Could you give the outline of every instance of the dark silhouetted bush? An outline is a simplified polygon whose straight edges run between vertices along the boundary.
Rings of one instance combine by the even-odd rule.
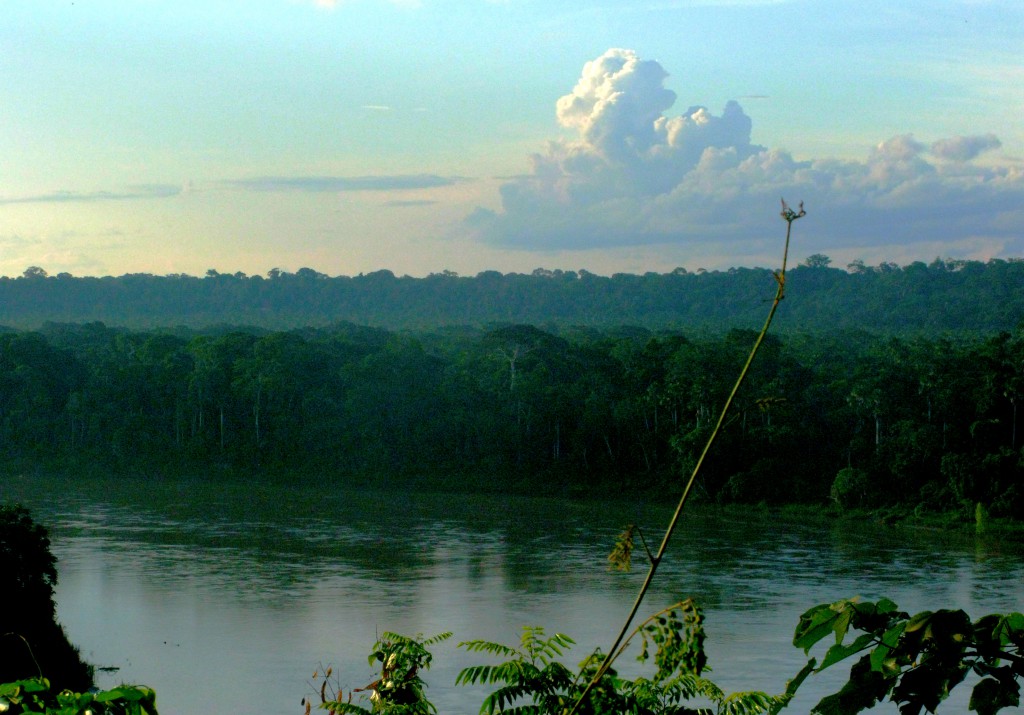
[[[93,668],[82,660],[78,651],[69,641],[62,627],[56,620],[54,589],[57,582],[56,560],[50,550],[50,543],[46,529],[34,521],[24,506],[0,505],[0,589],[4,606],[0,611],[0,683],[45,675],[56,689],[86,690],[93,685]]]

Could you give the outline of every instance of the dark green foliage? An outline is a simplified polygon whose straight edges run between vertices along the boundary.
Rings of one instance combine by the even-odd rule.
[[[328,672],[324,674],[324,681],[320,690],[321,708],[337,714],[384,713],[391,715],[430,715],[438,712],[435,707],[427,698],[424,689],[426,685],[421,676],[421,671],[428,670],[433,657],[428,647],[448,639],[452,634],[448,632],[425,638],[421,635],[410,637],[386,631],[375,644],[368,659],[371,666],[377,665],[380,669],[380,677],[372,683],[362,688],[353,689],[353,693],[370,693],[364,697],[370,701],[370,708],[351,703],[352,692],[343,701],[344,693],[340,692],[334,693],[334,699],[326,699],[326,688]],[[308,714],[310,708],[307,700],[303,699]]]
[[[638,660],[655,665],[653,673],[630,680],[609,669],[592,690],[583,688],[596,675],[603,656],[596,651],[574,668],[562,663],[574,641],[561,633],[549,636],[540,628],[525,628],[518,647],[478,639],[460,643],[461,648],[496,658],[500,663],[467,667],[458,674],[456,685],[499,686],[483,699],[480,714],[565,715],[570,712],[594,715],[776,715],[785,709],[807,677],[854,658],[848,681],[812,708],[817,715],[855,715],[885,701],[898,705],[901,715],[938,711],[949,694],[972,672],[981,678],[972,687],[969,709],[981,715],[992,715],[1019,704],[1020,681],[1024,680],[1024,614],[987,615],[974,622],[961,610],[926,611],[910,617],[887,598],[874,603],[851,599],[815,606],[801,616],[792,643],[807,654],[821,641],[831,642],[820,665],[811,657],[778,696],[758,691],[727,693],[706,677],[705,635],[701,609],[690,599],[648,617],[629,637],[640,635],[644,643]],[[446,633],[431,639],[386,634],[375,646],[369,661],[381,666],[381,678],[362,690],[372,692],[369,708],[354,704],[340,692],[330,699],[325,696],[327,671],[322,687],[320,707],[334,713],[434,713],[418,674],[432,661],[427,647],[450,636]]]
[[[970,710],[988,715],[1019,704],[1020,680],[1024,679],[1024,615],[1018,613],[986,616],[972,623],[967,614],[960,610],[925,611],[911,617],[890,601],[862,602],[855,599],[816,606],[802,615],[794,636],[794,645],[808,651],[820,641],[834,635],[835,643],[828,650],[818,672],[840,661],[863,654],[852,666],[849,680],[840,691],[821,700],[812,712],[824,715],[853,715],[887,699],[899,705],[901,715],[916,715],[924,710],[934,712],[953,689],[972,671],[983,677],[972,690]],[[848,643],[845,636],[852,631],[861,631],[860,635]]]
[[[542,492],[572,495],[679,487],[678,474],[690,473],[756,335],[740,328],[721,335],[654,333],[641,328],[546,330],[527,325],[450,329],[412,335],[346,324],[276,333],[235,330],[142,334],[101,325],[50,325],[41,333],[0,333],[0,465],[10,471],[126,472],[146,474],[258,475],[288,479],[314,475],[330,483],[383,481],[402,487]],[[1024,333],[1018,331],[981,338],[896,339],[855,332],[766,338],[696,485],[693,497],[711,501],[772,504],[836,502],[845,508],[900,505],[973,514],[975,503],[984,503],[993,517],[1024,518],[1024,416],[1018,415],[1023,398]]]
[[[45,528],[33,521],[28,510],[19,505],[2,504],[0,508],[0,573],[2,577],[0,588],[4,605],[0,610],[0,683],[45,675],[50,678],[56,689],[87,690],[92,684],[92,667],[82,661],[77,649],[70,644],[55,615],[54,588],[57,582],[56,560],[50,551],[50,542]]]
[[[272,269],[267,277],[209,271],[206,276],[132,274],[115,277],[48,276],[41,268],[18,278],[0,277],[0,324],[32,329],[48,321],[82,322],[103,321],[110,324],[144,328],[241,324],[281,330],[297,325],[326,326],[345,321],[397,329],[430,329],[445,325],[486,325],[497,321],[559,326],[630,324],[652,329],[720,330],[722,326],[760,327],[764,306],[758,296],[770,295],[775,283],[772,271],[764,268],[735,268],[719,271],[597,275],[585,271],[535,270],[531,275],[485,271],[472,278],[440,273],[423,278],[397,277],[388,270],[357,276],[328,277],[308,267],[292,273]],[[961,261],[940,260],[901,267],[888,262],[872,268],[855,262],[849,271],[831,267],[829,257],[817,253],[789,273],[789,284],[802,299],[781,306],[776,331],[854,329],[866,326],[888,333],[958,330],[988,331],[1011,330],[1024,314],[1024,262],[1019,260]]]
[[[71,690],[58,690],[50,685],[48,680],[42,677],[0,684],[0,711],[16,715],[32,713],[42,715],[157,715],[154,692],[147,687],[123,685],[110,690],[95,692],[75,692]]]
[[[872,484],[870,477],[865,470],[853,467],[846,467],[839,471],[832,483],[830,497],[834,502],[844,509],[874,506],[874,500],[878,498],[879,492],[876,486]]]
[[[657,668],[655,680],[665,680],[678,670],[699,676],[708,663],[704,651],[705,634],[703,627],[704,618],[702,612],[694,601],[686,600],[648,620],[638,629],[644,646],[638,660],[645,662],[650,656],[652,645],[654,649],[654,661]]]
[[[574,672],[558,660],[575,642],[567,636],[558,633],[545,638],[544,629],[526,627],[518,648],[480,640],[463,642],[458,645],[471,652],[480,652],[508,660],[496,666],[484,665],[464,669],[456,679],[456,685],[501,684],[499,688],[485,698],[480,710],[481,715],[489,715],[498,712],[543,713],[560,711],[571,703],[570,696],[577,682]]]
[[[583,715],[766,715],[778,713],[791,699],[812,668],[814,662],[801,670],[783,695],[770,695],[757,691],[728,694],[704,676],[705,664],[703,617],[697,604],[688,599],[650,617],[633,632],[640,635],[644,645],[638,660],[655,665],[653,674],[629,680],[608,669],[594,688],[583,689],[596,675],[602,659],[600,652],[592,653],[574,668],[562,662],[575,642],[563,634],[547,635],[542,628],[526,627],[517,646],[481,640],[462,642],[458,647],[498,659],[500,663],[471,666],[460,671],[455,685],[498,686],[482,702],[479,714],[564,715],[572,710]],[[401,676],[417,672],[431,661],[424,647],[448,637],[449,633],[427,640],[386,634],[384,650],[377,643],[370,663],[381,663],[381,678],[363,690],[372,690],[370,708],[355,704],[341,692],[331,699],[325,697],[326,686],[322,684],[320,707],[334,713],[433,713],[433,707],[424,695],[418,676]],[[379,684],[394,681],[416,683],[416,689],[408,689],[401,700],[388,694]]]

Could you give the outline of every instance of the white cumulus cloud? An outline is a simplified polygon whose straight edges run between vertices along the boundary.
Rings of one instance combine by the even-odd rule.
[[[980,154],[1000,148],[999,139],[991,134],[945,138],[927,145],[906,133],[881,142],[861,161],[822,159],[796,161],[789,153],[752,143],[752,119],[732,100],[718,114],[703,106],[692,106],[680,114],[669,115],[677,94],[664,86],[668,74],[657,61],[641,59],[632,49],[611,49],[585,65],[573,90],[556,102],[556,118],[574,136],[549,142],[546,148],[530,157],[531,172],[505,182],[500,189],[502,208],[498,211],[478,209],[467,222],[483,241],[508,247],[555,250],[701,241],[744,241],[746,249],[756,249],[769,211],[776,211],[780,196],[794,202],[805,200],[820,248],[960,240],[973,236],[995,236],[1017,241],[1024,232],[1019,208],[1024,202],[1024,176],[1019,168],[983,166],[972,163]]]

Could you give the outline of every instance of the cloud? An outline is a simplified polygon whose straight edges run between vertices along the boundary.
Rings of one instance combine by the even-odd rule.
[[[182,185],[157,184],[130,185],[125,191],[115,192],[108,191],[88,192],[60,191],[50,193],[17,197],[0,197],[0,204],[53,203],[117,201],[168,198],[178,196],[183,193]]]
[[[407,191],[451,186],[465,180],[461,177],[448,177],[431,174],[348,176],[269,176],[214,182],[205,188],[222,188],[258,191],[333,192],[388,191]],[[59,191],[43,194],[9,197],[0,197],[0,205],[82,203],[160,199],[187,196],[199,190],[191,179],[181,184],[133,184],[120,191],[99,191],[93,192]]]
[[[231,188],[259,191],[345,192],[364,191],[392,191],[411,190],[452,186],[463,179],[456,177],[446,177],[430,174],[416,174],[412,175],[389,175],[346,177],[340,176],[316,176],[296,177],[268,176],[222,182]]]
[[[507,179],[500,187],[501,210],[476,209],[466,223],[482,241],[511,248],[560,250],[668,243],[685,245],[707,240],[742,242],[748,252],[758,251],[768,218],[778,210],[779,197],[806,202],[810,215],[805,223],[822,247],[887,244],[960,239],[970,236],[1020,236],[1023,228],[1020,207],[1024,202],[1024,172],[1019,167],[976,166],[971,160],[1001,145],[994,135],[951,137],[928,145],[906,133],[878,143],[861,162],[830,159],[796,160],[788,152],[752,143],[752,120],[735,100],[727,103],[719,115],[698,104],[675,116],[666,115],[677,95],[663,85],[668,75],[658,62],[640,59],[632,50],[612,49],[585,65],[573,91],[556,101],[557,121],[575,135],[552,142],[530,158],[531,172]]]
[[[931,146],[932,153],[938,157],[954,161],[970,161],[985,152],[1000,148],[1002,145],[999,139],[993,134],[989,133],[984,135],[955,137],[936,141]]]
[[[392,207],[418,207],[436,205],[438,202],[434,200],[394,200],[390,201],[386,201],[384,205]]]

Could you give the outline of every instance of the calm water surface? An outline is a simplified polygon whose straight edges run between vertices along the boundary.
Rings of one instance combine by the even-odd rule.
[[[572,636],[578,644],[568,659],[574,664],[595,647],[607,648],[631,605],[644,573],[609,574],[604,561],[617,533],[628,522],[639,521],[657,542],[672,505],[411,494],[232,484],[115,482],[61,483],[19,479],[0,484],[0,498],[22,500],[49,529],[59,563],[58,616],[91,663],[120,669],[100,676],[101,687],[134,681],[155,686],[162,715],[254,712],[298,715],[313,671],[331,664],[342,688],[362,687],[375,679],[365,654],[382,631],[431,634],[452,629],[454,638],[435,647],[428,692],[441,713],[476,713],[482,698],[480,691],[452,686],[460,668],[487,660],[455,648],[457,641],[480,638],[516,643],[524,625],[537,625]],[[814,604],[857,595],[872,600],[886,595],[910,612],[943,607],[962,607],[971,615],[1024,609],[1024,549],[1020,544],[929,531],[887,528],[865,523],[809,523],[762,511],[741,517],[693,509],[687,513],[641,613],[650,613],[678,599],[694,595],[705,608],[712,679],[727,689],[780,690],[805,661],[790,639],[799,614]],[[843,667],[810,679],[787,712],[803,713],[844,679]],[[621,660],[620,673],[640,674],[633,660]],[[966,712],[965,697],[939,712]]]

